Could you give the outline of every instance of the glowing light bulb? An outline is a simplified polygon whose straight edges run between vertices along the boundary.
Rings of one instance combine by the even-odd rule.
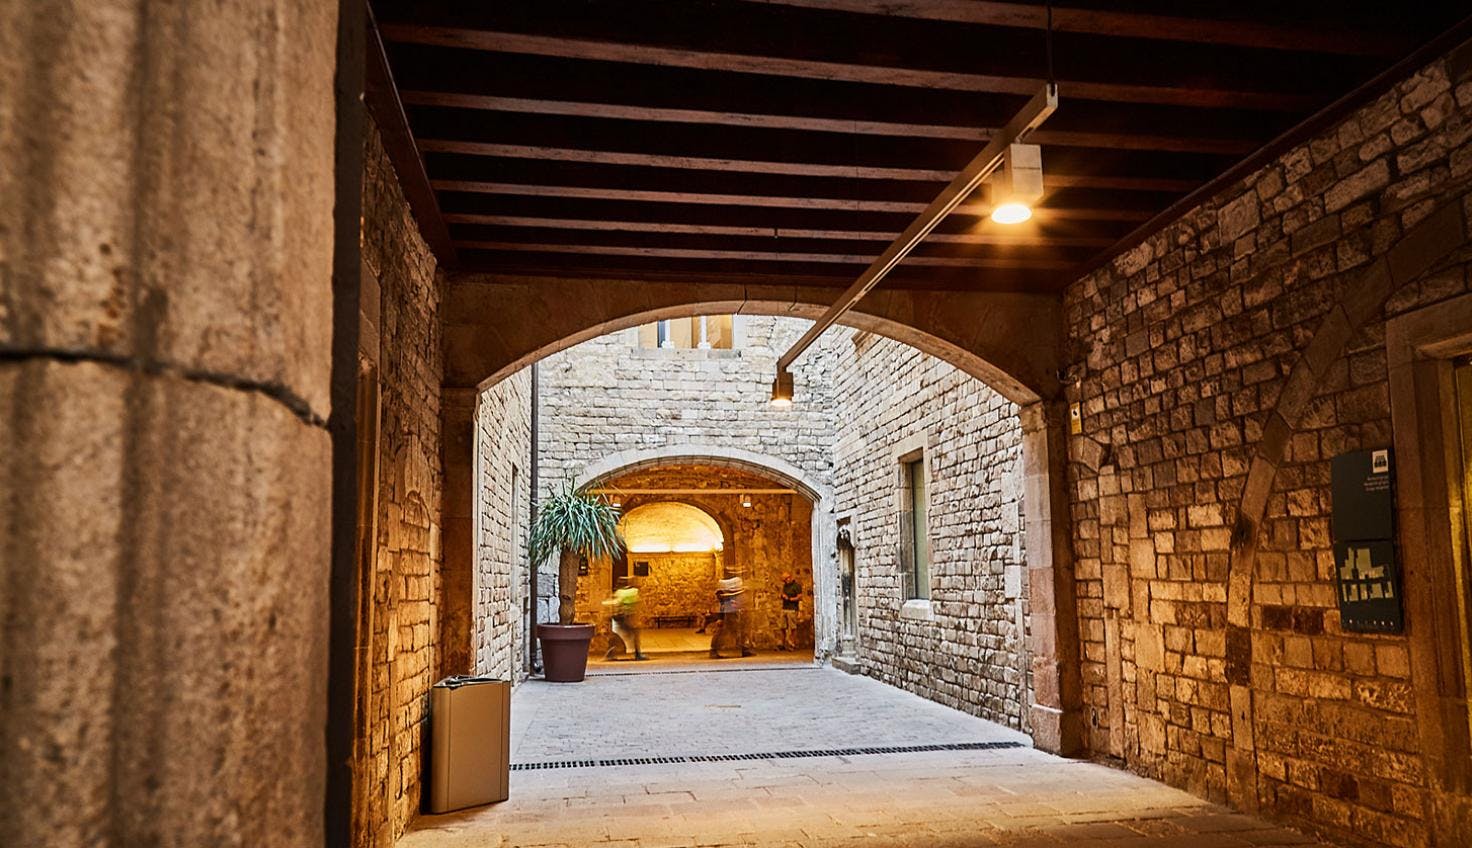
[[[1010,202],[997,206],[990,215],[991,220],[997,223],[1006,225],[1022,223],[1032,218],[1032,209],[1024,203]]]
[[[775,408],[783,409],[790,408],[793,402],[790,398],[785,398],[778,397],[770,399],[770,405]]]

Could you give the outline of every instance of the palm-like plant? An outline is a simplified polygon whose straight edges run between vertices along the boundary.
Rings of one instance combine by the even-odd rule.
[[[550,493],[548,498],[539,504],[536,519],[531,528],[528,543],[530,557],[534,568],[555,553],[559,553],[559,623],[566,625],[574,623],[575,610],[574,603],[579,572],[579,557],[595,558],[616,555],[624,546],[618,530],[620,509],[603,498],[578,492],[569,484],[560,492]]]

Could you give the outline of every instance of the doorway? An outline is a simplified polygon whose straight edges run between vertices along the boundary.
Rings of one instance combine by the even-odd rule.
[[[1472,356],[1464,355],[1453,361],[1453,392],[1458,435],[1458,476],[1452,483],[1461,493],[1460,525],[1456,530],[1462,534],[1464,556],[1455,558],[1456,598],[1461,625],[1460,655],[1464,682],[1472,679],[1472,564],[1465,552],[1472,552]],[[1472,734],[1472,700],[1468,700],[1467,716],[1469,734]]]

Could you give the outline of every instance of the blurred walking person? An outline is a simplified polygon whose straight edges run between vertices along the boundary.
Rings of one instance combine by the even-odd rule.
[[[714,658],[723,658],[720,649],[734,643],[743,658],[755,654],[750,648],[747,633],[745,615],[747,598],[743,580],[738,572],[727,572],[727,576],[718,583],[716,594],[720,609],[721,618],[712,637],[710,655]]]
[[[640,641],[640,632],[637,621],[637,610],[639,602],[639,593],[637,587],[632,586],[628,577],[618,577],[616,591],[602,604],[612,607],[612,629],[617,641],[611,643],[605,656],[605,660],[611,660],[633,648],[635,661],[648,659],[642,652]]]

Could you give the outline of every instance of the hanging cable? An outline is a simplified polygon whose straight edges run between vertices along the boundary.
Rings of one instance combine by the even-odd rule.
[[[1051,87],[1055,82],[1053,55],[1053,23],[1051,2],[1046,2],[1045,7],[1046,19],[1045,34],[1046,80]]]

